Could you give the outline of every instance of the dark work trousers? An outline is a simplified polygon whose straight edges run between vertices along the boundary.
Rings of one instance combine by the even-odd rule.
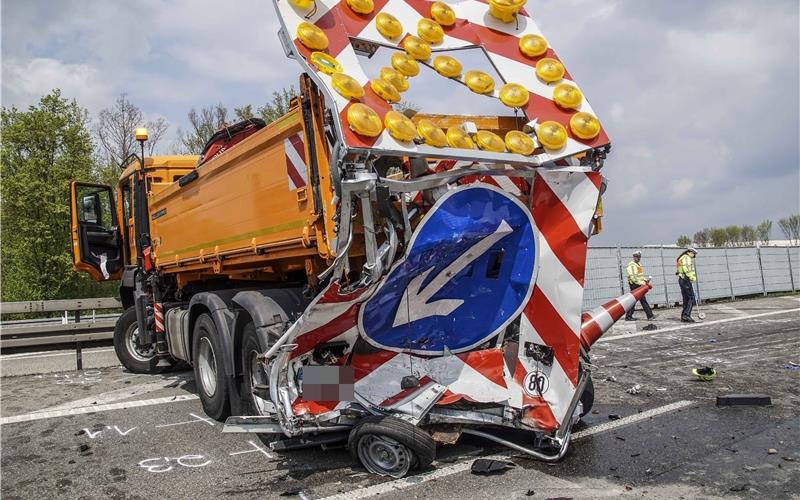
[[[681,316],[681,319],[687,319],[691,318],[692,309],[696,302],[693,286],[693,283],[689,280],[685,278],[679,277],[679,283],[683,300],[683,308]]]
[[[641,305],[646,315],[647,319],[653,318],[653,314],[650,306],[644,295],[640,300]],[[626,314],[626,319],[631,320],[633,316],[635,308],[635,304]],[[637,285],[628,283],[630,287],[631,293],[638,288],[643,285]]]

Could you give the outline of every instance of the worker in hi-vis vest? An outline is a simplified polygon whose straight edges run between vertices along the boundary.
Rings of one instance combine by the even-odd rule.
[[[636,250],[632,255],[633,259],[628,265],[626,270],[627,274],[628,283],[631,291],[647,284],[649,280],[644,274],[643,266],[640,264],[641,256],[641,251]],[[645,296],[642,296],[640,300],[641,305],[646,315],[648,320],[654,320],[655,316]],[[634,315],[635,304],[626,314],[625,320],[630,321],[634,320],[633,313]]]
[[[694,247],[689,247],[679,256],[676,263],[677,267],[676,273],[679,278],[679,283],[683,300],[683,308],[681,318],[681,322],[694,322],[691,316],[692,309],[696,302],[694,291],[694,282],[697,280],[694,261],[697,251]]]

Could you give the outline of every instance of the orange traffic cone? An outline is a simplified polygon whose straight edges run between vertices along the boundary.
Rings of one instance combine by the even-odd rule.
[[[620,297],[612,300],[588,312],[583,312],[580,340],[582,346],[587,353],[590,348],[607,330],[639,301],[653,286],[648,283]]]

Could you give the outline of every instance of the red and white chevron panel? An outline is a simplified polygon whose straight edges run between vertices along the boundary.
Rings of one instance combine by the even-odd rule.
[[[340,62],[344,73],[358,81],[366,91],[361,101],[374,109],[382,118],[392,107],[369,89],[369,78],[379,78],[376,74],[366,74],[350,42],[351,37],[401,49],[400,44],[407,35],[417,36],[417,24],[421,18],[430,18],[430,0],[374,0],[374,11],[369,15],[355,14],[343,0],[318,0],[306,12],[294,6],[287,0],[272,0],[289,37],[293,37],[297,52],[305,59],[300,63],[327,87],[327,93],[334,101],[329,103],[339,115],[346,144],[351,147],[383,150],[441,154],[443,149],[421,144],[397,141],[385,131],[375,139],[361,136],[351,131],[346,120],[346,111],[351,102],[338,94],[331,85],[331,77],[319,71],[306,61],[311,52],[296,37],[297,26],[304,21],[313,23],[324,31],[329,40],[329,47],[324,51]],[[582,140],[570,134],[568,122],[571,116],[579,111],[595,114],[585,98],[577,110],[568,110],[557,106],[553,99],[553,84],[544,83],[535,74],[536,61],[544,57],[559,59],[551,48],[539,58],[529,58],[521,53],[518,46],[520,37],[529,34],[542,35],[534,21],[522,12],[517,17],[516,22],[504,23],[489,15],[489,3],[478,0],[448,0],[458,19],[453,26],[443,28],[445,35],[442,42],[432,46],[433,53],[447,53],[453,49],[475,46],[484,47],[489,59],[485,68],[463,68],[464,72],[475,69],[491,72],[492,66],[504,81],[496,83],[495,98],[500,87],[505,82],[522,84],[529,90],[529,101],[523,110],[529,120],[553,120],[562,124],[570,135],[567,145],[559,151],[550,151],[543,157],[545,161],[567,157],[609,143],[609,138],[603,129],[593,140]],[[406,34],[393,40],[385,38],[377,31],[374,20],[380,12],[389,13],[399,20]],[[508,153],[496,153],[497,161],[524,161],[525,157]],[[446,148],[455,157],[464,157],[466,150]],[[559,83],[573,81],[568,71]],[[390,66],[389,55],[385,53],[385,65]],[[456,51],[448,54],[458,59],[460,54]],[[409,85],[415,85],[412,77]]]
[[[287,177],[289,190],[295,190],[307,186],[307,165],[303,132],[299,132],[284,139],[284,143]]]
[[[534,181],[531,199],[532,213],[538,234],[537,261],[538,271],[532,296],[522,315],[520,326],[520,347],[514,377],[516,391],[512,391],[512,405],[526,408],[524,420],[527,424],[551,431],[564,423],[568,406],[574,394],[578,379],[582,304],[586,255],[591,219],[598,199],[601,176],[598,172],[571,172],[539,170]],[[525,346],[528,342],[552,347],[554,355],[551,366],[527,356]]]

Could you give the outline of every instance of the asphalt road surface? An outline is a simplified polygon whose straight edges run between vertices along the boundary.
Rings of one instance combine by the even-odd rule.
[[[673,498],[722,497],[797,498],[800,487],[800,372],[789,363],[800,363],[800,297],[787,296],[704,306],[706,321],[692,325],[677,323],[678,309],[660,311],[656,330],[642,331],[647,322],[619,322],[592,350],[596,397],[594,410],[576,430],[570,452],[562,463],[549,465],[514,454],[480,439],[465,436],[455,445],[439,447],[434,465],[400,481],[373,476],[356,464],[344,448],[314,449],[277,453],[264,446],[253,434],[221,434],[222,424],[206,418],[196,397],[190,371],[154,376],[133,375],[114,368],[2,379],[0,430],[2,434],[2,498],[198,498],[235,497],[362,498],[376,496],[395,498],[590,498],[604,497]],[[475,476],[468,469],[476,456],[498,454],[517,465],[500,476]],[[731,393],[769,393],[772,406],[716,407],[716,395]],[[691,367],[713,365],[719,374],[713,382],[698,382],[691,374]]]

